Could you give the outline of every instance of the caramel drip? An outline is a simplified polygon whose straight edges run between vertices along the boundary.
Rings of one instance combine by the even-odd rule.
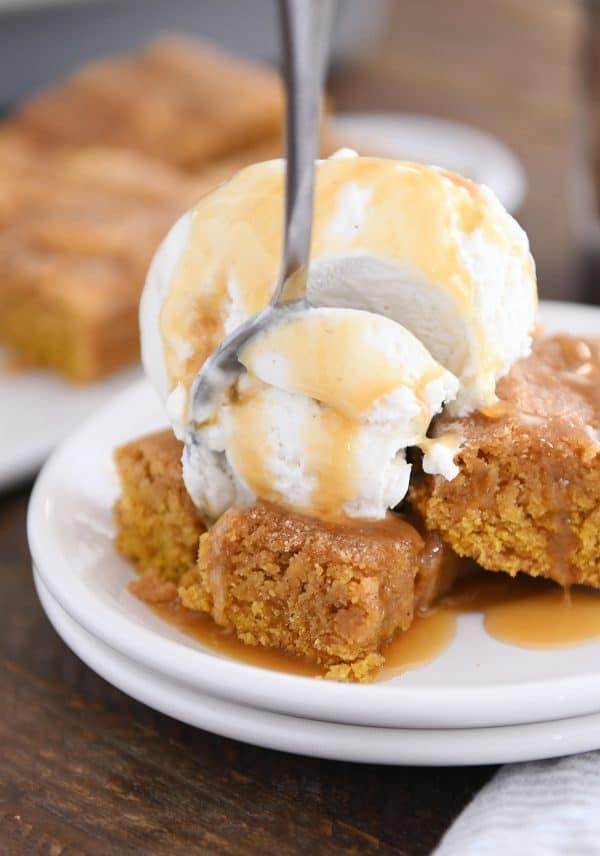
[[[600,593],[585,588],[576,588],[567,593],[551,581],[521,576],[514,579],[499,573],[462,573],[473,567],[470,563],[462,569],[453,568],[460,578],[451,593],[441,598],[436,607],[416,616],[408,631],[398,634],[381,649],[386,661],[377,680],[387,680],[405,671],[423,666],[443,653],[455,637],[458,616],[463,613],[482,613],[486,630],[493,638],[510,645],[525,648],[557,649],[600,640]],[[175,599],[166,602],[148,604],[156,615],[217,654],[251,665],[291,674],[316,677],[324,675],[324,669],[299,657],[273,649],[246,645],[239,641],[231,631],[216,624],[210,617],[184,608]],[[381,531],[406,524],[396,518],[362,526],[370,532],[374,525]],[[434,561],[438,560],[440,552],[433,549]]]
[[[600,594],[586,590],[573,589],[567,594],[555,586],[518,600],[491,606],[485,612],[485,628],[490,635],[504,643],[530,648],[563,648],[600,639]]]
[[[327,315],[318,310],[293,317],[267,330],[247,345],[240,356],[240,360],[248,369],[257,371],[261,358],[276,355],[285,368],[283,387],[290,392],[298,393],[335,407],[348,416],[357,417],[370,411],[377,401],[401,386],[410,387],[417,398],[421,398],[428,383],[440,377],[444,370],[426,353],[420,354],[419,344],[413,343],[417,358],[422,358],[421,371],[396,359],[379,343],[378,338],[388,335],[391,341],[400,341],[403,334],[397,331],[397,325],[385,318],[365,312],[344,314],[334,310],[335,314]]]
[[[207,648],[222,656],[250,665],[290,674],[311,677],[323,676],[324,669],[297,656],[288,655],[276,649],[247,645],[238,640],[233,632],[217,624],[209,616],[189,610],[177,603],[170,602],[151,605],[151,609],[158,617]]]
[[[365,251],[413,268],[429,279],[442,284],[465,315],[473,318],[474,336],[482,338],[471,305],[474,283],[453,237],[455,228],[467,233],[480,228],[493,243],[505,245],[508,238],[498,230],[496,210],[487,199],[459,177],[420,165],[373,158],[326,160],[318,166],[311,257],[313,261],[326,256],[348,256]],[[188,386],[203,361],[224,335],[224,321],[233,302],[237,313],[248,317],[267,305],[276,284],[281,251],[283,196],[283,166],[278,161],[242,169],[232,180],[201,200],[193,212],[188,238],[161,311],[161,327],[167,370],[173,388],[180,381]],[[339,225],[348,215],[348,188],[354,188],[364,201],[349,229]],[[171,342],[183,340],[194,357],[182,360]],[[523,260],[527,275],[533,277],[530,259]],[[204,318],[211,319],[207,331]],[[515,257],[523,253],[515,247]]]
[[[326,518],[339,512],[347,501],[357,495],[359,489],[357,468],[361,425],[332,409],[323,405],[320,409],[320,420],[316,423],[309,419],[306,421],[304,434],[307,465],[315,480],[310,499],[310,512],[316,516]]]
[[[458,580],[470,574],[474,574],[477,568],[475,562],[458,556],[452,549],[445,544],[437,531],[423,532],[424,545],[418,556],[418,568],[415,580],[415,610],[421,614],[427,613],[440,598],[452,590]],[[424,529],[421,521],[411,520],[419,531]]]
[[[312,403],[301,424],[303,462],[309,493],[304,502],[297,498],[294,504],[295,509],[326,519],[335,518],[348,500],[353,498],[358,492],[357,464],[361,425],[332,408]],[[266,399],[261,382],[252,392],[230,406],[229,455],[236,469],[257,497],[278,504],[285,504],[290,498],[284,494],[285,484],[278,488],[278,477],[272,464],[275,453],[272,445],[278,441],[271,437],[270,405]]]
[[[499,384],[500,402],[483,412],[485,417],[515,424],[523,431],[533,431],[549,452],[568,443],[581,449],[581,454],[592,463],[600,451],[600,340],[573,338],[565,335],[536,339],[532,357],[515,365],[510,375]],[[550,561],[549,575],[565,587],[573,581],[572,554],[578,543],[567,511],[573,505],[572,494],[574,488],[560,460],[554,465],[555,456],[548,454],[540,457],[542,499],[546,507],[551,509],[550,529],[552,533],[547,540],[547,551]],[[474,472],[473,493],[482,509],[488,508],[494,501],[494,485],[489,483],[485,463],[482,459],[480,468]]]
[[[378,682],[388,680],[410,670],[421,667],[434,660],[451,644],[456,634],[457,622],[456,614],[449,610],[437,610],[421,615],[417,615],[409,629],[403,633],[397,634],[395,638],[383,647],[381,652],[385,659],[385,664],[377,675]]]
[[[229,455],[235,467],[256,496],[275,502],[280,498],[273,486],[275,478],[269,465],[271,454],[271,442],[269,436],[269,413],[260,388],[231,404],[231,428],[229,432]]]

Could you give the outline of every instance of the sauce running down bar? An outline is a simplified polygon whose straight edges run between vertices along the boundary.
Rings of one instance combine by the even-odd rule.
[[[485,629],[492,637],[504,643],[521,647],[547,649],[566,647],[600,639],[600,593],[585,588],[566,592],[547,580],[536,580],[521,576],[515,579],[483,573],[471,574],[459,582],[452,594],[444,597],[434,609],[417,615],[409,630],[397,636],[382,649],[386,662],[376,679],[381,681],[426,664],[442,654],[455,638],[458,616],[467,613],[483,613]],[[174,601],[152,605],[152,610],[159,617],[215,653],[254,666],[306,677],[319,677],[324,674],[323,669],[298,657],[293,657],[277,650],[246,645],[238,640],[232,632],[218,625],[208,616],[186,609]]]
[[[554,336],[546,338],[536,337],[532,356],[515,364],[509,375],[498,382],[498,404],[457,421],[443,415],[436,423],[435,432],[457,431],[463,438],[457,461],[461,473],[451,482],[436,478],[413,482],[410,498],[430,530],[439,530],[444,540],[459,554],[471,556],[487,569],[549,577],[564,586],[582,584],[600,588],[600,521],[597,516],[600,505],[600,340]]]
[[[431,661],[449,647],[454,637],[461,613],[481,613],[486,633],[503,643],[528,648],[558,648],[600,640],[600,592],[572,585],[571,567],[572,529],[567,510],[573,484],[557,469],[549,452],[540,458],[542,488],[547,493],[542,498],[553,516],[555,535],[548,549],[552,552],[549,576],[562,584],[521,574],[515,578],[499,573],[473,572],[474,564],[451,558],[460,565],[448,568],[447,580],[440,586],[440,568],[435,566],[444,551],[441,540],[430,532],[420,559],[425,586],[418,598],[422,610],[409,628],[384,646],[385,665],[376,678],[382,681]],[[536,342],[533,356],[517,365],[499,387],[500,403],[490,412],[476,417],[477,424],[499,423],[510,429],[507,436],[516,437],[515,431],[533,431],[549,448],[570,441],[589,451],[592,469],[597,466],[597,447],[600,436],[600,343],[557,336]],[[238,641],[233,633],[215,624],[212,619],[183,608],[173,596],[171,601],[152,606],[159,616],[216,653],[253,665],[305,676],[322,676],[325,672],[316,665],[274,650],[248,646]],[[480,485],[471,473],[470,498],[485,513],[486,498],[494,497],[493,486],[486,482]],[[443,594],[455,578],[450,594]],[[427,579],[432,580],[432,591],[427,590]],[[425,566],[432,564],[430,575]]]

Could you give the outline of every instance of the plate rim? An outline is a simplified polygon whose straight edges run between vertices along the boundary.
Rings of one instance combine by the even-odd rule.
[[[64,560],[48,526],[47,505],[54,476],[73,443],[86,433],[98,416],[94,413],[56,449],[42,470],[33,489],[27,514],[27,531],[32,556],[45,584],[58,602],[75,621],[110,647],[147,668],[217,697],[265,709],[329,721],[391,727],[452,728],[500,726],[547,720],[547,711],[552,709],[556,720],[600,711],[600,667],[597,674],[495,685],[438,688],[348,684],[320,681],[318,693],[310,692],[314,679],[271,671],[222,658],[159,636],[149,629],[139,625],[132,634],[130,620],[96,600],[80,579],[75,577],[75,588],[61,586],[60,568]],[[131,386],[101,407],[98,413],[110,412],[131,396]],[[549,306],[564,314],[574,307],[600,314],[600,307],[555,302]],[[133,385],[138,388],[148,383],[141,379]]]
[[[32,431],[27,434],[25,443],[21,438],[16,446],[8,431],[8,446],[0,445],[0,491],[8,490],[34,477],[54,449],[93,412],[99,401],[106,403],[117,393],[128,387],[138,377],[142,376],[140,362],[134,362],[117,370],[109,375],[87,383],[72,381],[49,369],[41,367],[34,367],[12,374],[0,373],[0,410],[8,399],[11,391],[6,389],[5,383],[18,386],[21,379],[27,384],[34,382],[37,388],[30,395],[35,396],[56,413],[58,408],[65,406],[65,395],[72,406],[77,399],[77,406],[69,416],[65,425],[60,427],[53,426],[49,432]],[[30,413],[32,424],[40,421],[39,413]],[[54,398],[57,394],[64,398],[58,404]],[[0,343],[0,350],[3,354],[8,349]],[[12,438],[16,434],[13,428]],[[7,447],[9,454],[4,453]]]
[[[35,587],[45,613],[58,635],[85,664],[114,686],[140,702],[188,724],[226,737],[270,749],[332,760],[390,765],[407,764],[423,766],[457,766],[520,762],[555,757],[600,747],[600,714],[532,724],[468,729],[407,729],[354,725],[307,719],[258,709],[219,699],[179,686],[164,676],[155,675],[102,643],[74,621],[51,595],[34,567],[33,572]],[[152,690],[140,688],[135,678],[156,684]],[[196,710],[204,705],[203,716],[189,714],[190,701]],[[129,676],[115,678],[115,663],[118,671],[129,668]],[[520,745],[521,749],[506,747],[507,738]],[[243,718],[243,724],[231,724],[232,717]]]

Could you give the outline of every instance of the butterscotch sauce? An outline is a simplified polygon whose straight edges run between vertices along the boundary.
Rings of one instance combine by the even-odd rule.
[[[457,615],[452,609],[440,609],[416,616],[408,631],[399,634],[382,648],[381,652],[385,658],[385,664],[378,674],[375,680],[382,681],[390,679],[406,671],[418,668],[430,662],[440,655],[451,643],[455,636],[457,624]]]
[[[483,613],[485,628],[488,634],[502,642],[520,647],[549,649],[567,647],[600,639],[600,593],[586,588],[563,589],[551,581],[520,575],[513,579],[501,574],[478,574],[459,582],[452,594],[442,599],[438,609],[457,613],[476,612]]]
[[[294,456],[299,460],[304,479],[297,481],[294,505],[321,518],[355,500],[361,494],[361,475],[366,463],[365,443],[371,415],[378,426],[379,437],[384,441],[386,427],[390,441],[397,441],[397,425],[389,418],[389,428],[376,420],[376,408],[386,409],[386,396],[397,394],[409,414],[404,429],[407,434],[424,435],[433,411],[430,386],[446,374],[418,341],[392,321],[372,313],[320,308],[302,312],[270,327],[243,347],[239,360],[248,370],[237,383],[236,394],[231,396],[227,416],[227,445],[231,462],[256,495],[273,502],[285,502],[290,491],[286,468],[294,471]],[[444,444],[449,448],[458,444],[456,434],[441,439],[425,441],[425,445]]]
[[[382,648],[386,663],[376,677],[376,681],[385,681],[433,661],[447,649],[455,637],[459,615],[466,613],[479,613],[483,615],[485,631],[500,642],[517,647],[540,649],[558,649],[600,640],[600,592],[579,588],[566,591],[549,581],[520,575],[514,579],[502,574],[479,572],[460,579],[450,595],[441,598],[437,605],[425,613],[417,613],[409,630],[399,634]],[[219,626],[208,616],[186,609],[171,598],[167,602],[147,604],[157,616],[202,645],[225,657],[257,667],[308,677],[324,677],[325,669],[302,658],[273,649],[246,645],[238,640],[232,631]],[[392,526],[391,521],[375,525]]]
[[[298,656],[290,655],[276,649],[247,645],[238,640],[233,632],[218,625],[208,616],[186,609],[177,603],[148,604],[153,612],[181,632],[221,655],[246,664],[275,671],[308,677],[324,677],[325,668],[309,662]],[[434,659],[448,647],[454,637],[456,629],[456,613],[451,610],[439,610],[427,615],[418,615],[408,631],[399,635],[381,650],[387,663],[377,676],[377,680],[386,680],[408,670],[417,668]]]
[[[332,408],[311,402],[298,415],[295,428],[300,435],[307,490],[305,497],[298,497],[295,506],[316,516],[325,517],[334,509],[341,509],[346,501],[354,497],[358,491],[358,467],[361,424]],[[254,390],[231,406],[228,433],[229,455],[236,469],[255,494],[265,500],[278,504],[285,503],[287,486],[280,478],[273,465],[277,460],[277,450],[272,446],[278,440],[272,429],[276,416],[271,409],[267,387],[257,380]]]
[[[567,597],[563,591],[554,587],[519,600],[490,607],[485,613],[485,628],[490,635],[499,640],[510,644],[534,648],[560,648],[600,639],[600,594],[587,590],[572,589]]]
[[[333,509],[341,509],[346,501],[358,494],[358,463],[360,459],[360,451],[359,447],[361,427],[359,423],[328,407],[319,407],[320,418],[316,421],[308,420],[304,430],[305,453],[309,471],[314,474],[315,481],[310,498],[310,510],[317,516],[326,516]]]
[[[267,382],[326,404],[334,406],[346,416],[357,418],[369,413],[378,401],[400,387],[410,389],[417,400],[421,399],[428,384],[444,374],[444,368],[434,361],[419,343],[405,340],[405,335],[394,321],[373,313],[320,309],[305,312],[273,326],[248,343],[240,353],[240,362]],[[265,377],[260,370],[261,359],[272,362],[275,358],[284,370],[282,379]],[[414,353],[414,363],[408,367],[406,359],[399,359],[393,348],[403,348]],[[429,423],[429,409],[424,408],[426,417]]]
[[[271,422],[268,404],[265,400],[263,387],[262,383],[250,392],[231,404],[228,434],[229,455],[235,467],[255,494],[268,500],[274,500],[278,497],[272,488],[276,478],[269,465],[272,454],[269,430]]]
[[[323,677],[324,669],[297,656],[289,655],[275,649],[247,645],[238,640],[233,632],[216,624],[209,616],[189,610],[177,603],[148,604],[155,614],[186,635],[208,648],[223,656],[246,664],[280,672],[309,677]]]
[[[348,257],[366,252],[419,271],[428,279],[444,286],[454,306],[461,307],[485,359],[488,350],[478,312],[474,308],[475,282],[452,229],[465,236],[480,230],[490,242],[515,254],[526,276],[534,282],[532,261],[508,228],[487,196],[457,176],[420,165],[372,158],[321,161],[317,170],[311,258]],[[248,167],[210,195],[204,197],[193,212],[186,244],[162,307],[160,320],[167,370],[172,388],[180,381],[188,387],[202,362],[223,337],[229,311],[248,318],[266,305],[276,285],[281,253],[282,229],[283,166],[280,161]]]

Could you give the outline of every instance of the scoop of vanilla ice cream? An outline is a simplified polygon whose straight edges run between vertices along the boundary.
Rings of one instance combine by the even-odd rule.
[[[410,472],[404,448],[423,442],[432,418],[458,392],[458,379],[435,361],[421,343],[401,325],[382,316],[351,309],[314,308],[290,315],[253,337],[239,356],[247,371],[222,401],[216,402],[195,434],[196,441],[184,458],[184,478],[189,494],[206,517],[215,519],[232,504],[249,501],[257,497],[291,505],[321,517],[342,514],[354,517],[381,518],[406,495]]]
[[[396,320],[420,340],[433,357],[459,379],[459,390],[451,407],[458,416],[494,402],[496,381],[529,351],[537,304],[535,272],[526,235],[489,190],[438,168],[391,160],[345,155],[318,162],[308,299],[317,306],[360,308]],[[223,337],[266,305],[275,288],[281,256],[284,162],[271,161],[246,168],[204,198],[172,228],[151,266],[141,304],[142,356],[147,373],[163,397],[169,400],[170,419],[181,437],[187,418],[187,393],[198,368]]]

